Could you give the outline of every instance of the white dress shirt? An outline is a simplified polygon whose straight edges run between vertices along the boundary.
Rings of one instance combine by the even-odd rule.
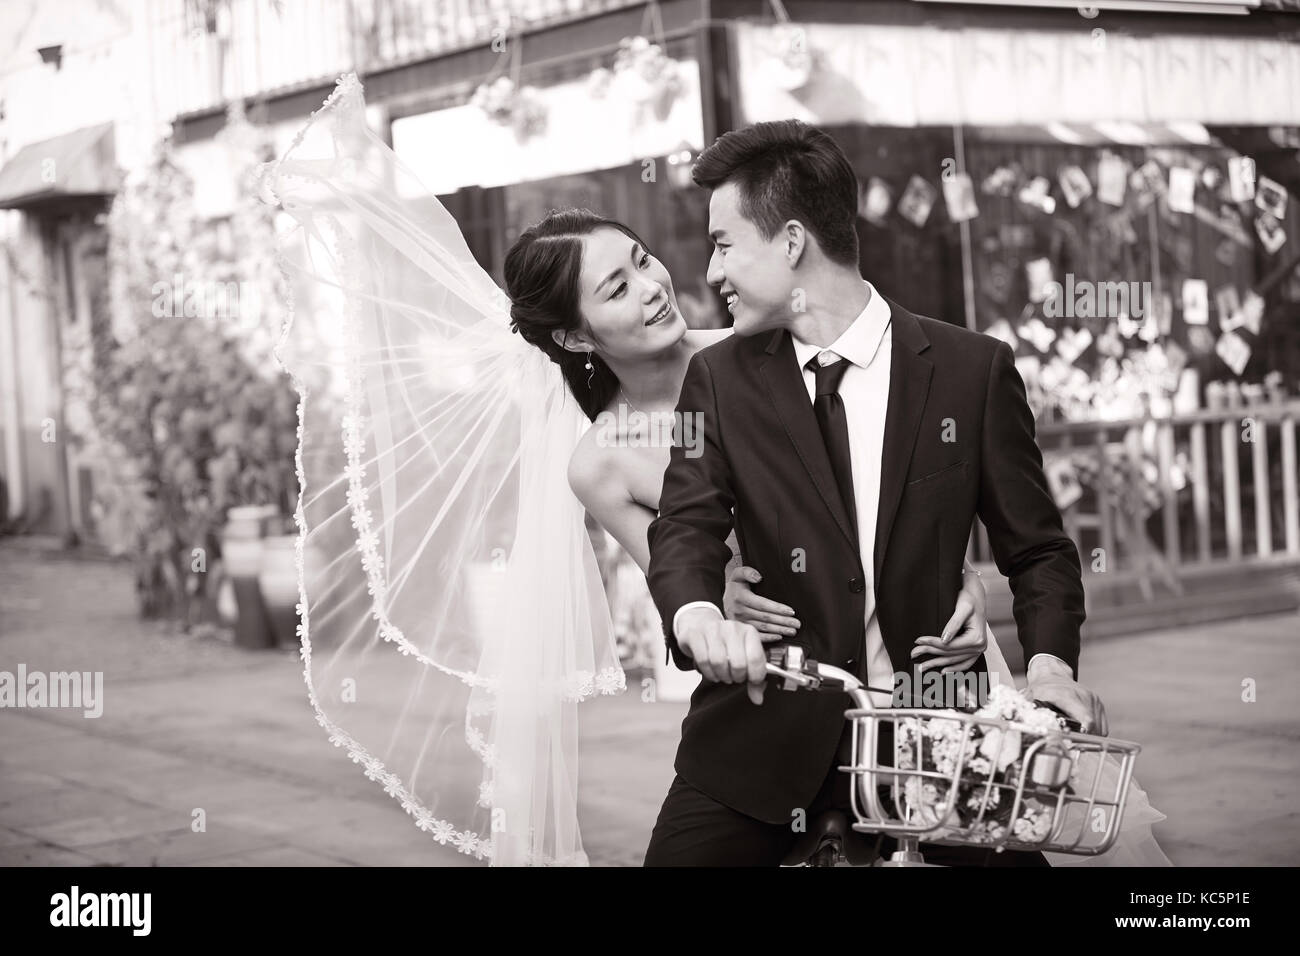
[[[885,421],[889,395],[892,347],[891,314],[887,301],[865,280],[869,295],[866,307],[842,334],[825,349],[792,336],[793,347],[811,403],[816,399],[816,377],[807,364],[815,357],[822,366],[842,360],[852,363],[840,380],[838,391],[844,405],[849,442],[860,556],[865,584],[865,650],[868,685],[878,688],[893,688],[894,669],[884,643],[876,612],[874,570],[874,546],[878,513]],[[872,694],[877,706],[890,706],[890,697],[884,694]]]
[[[876,611],[874,571],[874,553],[883,451],[883,440],[890,384],[892,344],[890,306],[869,282],[863,281],[870,293],[866,307],[835,341],[824,348],[803,342],[792,334],[792,344],[811,404],[815,399],[816,380],[814,372],[805,366],[816,356],[822,366],[841,359],[852,363],[841,378],[838,390],[844,405],[848,432],[860,556],[865,580],[865,654],[868,685],[878,688],[893,688],[895,672],[883,640]],[[678,636],[681,613],[695,607],[719,608],[710,602],[691,602],[678,609],[673,618],[673,633]],[[893,698],[887,694],[873,693],[873,700],[878,707],[890,707]],[[1034,658],[1057,660],[1053,655],[1037,654]]]

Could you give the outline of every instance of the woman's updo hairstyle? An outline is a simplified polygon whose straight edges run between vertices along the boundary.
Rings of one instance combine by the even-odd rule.
[[[583,247],[582,238],[599,228],[610,227],[623,233],[647,251],[645,244],[629,227],[581,208],[553,212],[525,230],[511,246],[503,263],[506,290],[511,302],[511,327],[558,365],[567,385],[587,417],[593,421],[617,394],[620,381],[597,354],[565,349],[551,336],[553,331],[577,332],[584,327],[580,309],[580,280]],[[593,368],[586,369],[589,358]]]

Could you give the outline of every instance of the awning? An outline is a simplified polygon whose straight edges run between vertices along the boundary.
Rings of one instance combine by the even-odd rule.
[[[774,25],[741,22],[730,26],[736,40],[738,97],[742,122],[795,118],[819,125],[862,123],[879,126],[1084,124],[1125,122],[1133,124],[1187,122],[1204,124],[1300,125],[1300,44],[1287,39],[1234,35],[1157,35],[1094,30],[1002,29],[967,26],[810,24]]]
[[[109,122],[77,130],[22,147],[0,170],[0,208],[24,208],[52,201],[110,195],[118,190],[118,179],[115,167],[114,124]]]
[[[970,3],[1037,8],[1052,7],[1077,8],[1084,17],[1091,19],[1100,10],[1135,11],[1166,13],[1216,14],[1246,14],[1261,7],[1261,0],[1090,0],[1086,3],[1079,0],[921,0],[927,2]],[[1298,0],[1263,0],[1263,6],[1288,2],[1294,3]]]

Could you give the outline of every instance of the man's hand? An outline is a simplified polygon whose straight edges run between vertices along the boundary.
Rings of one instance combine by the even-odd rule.
[[[748,696],[756,704],[761,704],[766,684],[766,655],[763,645],[763,636],[751,625],[722,619],[716,608],[696,608],[683,613],[678,623],[677,641],[681,650],[693,659],[703,678],[718,683],[748,683]],[[778,640],[780,635],[772,635],[769,640]]]
[[[1104,736],[1108,735],[1108,724],[1103,705],[1099,697],[1074,680],[1070,667],[1063,662],[1048,655],[1036,655],[1028,668],[1028,693],[1031,698],[1054,704],[1080,723],[1082,732]]]

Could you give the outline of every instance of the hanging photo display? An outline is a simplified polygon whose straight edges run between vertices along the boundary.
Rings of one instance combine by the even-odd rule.
[[[1083,497],[1083,492],[1073,457],[1068,455],[1051,455],[1044,463],[1044,471],[1052,494],[1058,507],[1063,510],[1067,509]]]
[[[1254,335],[1258,335],[1260,331],[1265,304],[1263,298],[1253,290],[1248,292],[1241,308],[1242,325]]]
[[[1265,176],[1260,176],[1256,187],[1255,202],[1256,206],[1265,213],[1277,220],[1281,220],[1285,218],[1287,206],[1287,192],[1280,184]]]
[[[1010,297],[1013,272],[1011,266],[1000,257],[987,265],[985,292],[998,303],[1006,303]]]
[[[1206,325],[1209,321],[1208,285],[1204,279],[1186,279],[1182,287],[1183,313],[1184,321],[1189,325]]]
[[[957,223],[970,220],[979,215],[973,181],[967,173],[963,172],[943,179],[943,192],[950,221]]]
[[[1216,352],[1228,367],[1238,376],[1242,374],[1251,355],[1251,349],[1248,343],[1235,332],[1231,331],[1222,333],[1216,346]]]
[[[860,216],[875,225],[884,225],[892,205],[892,193],[885,181],[875,176],[871,176],[865,185],[859,182],[859,202],[858,211]]]
[[[1035,303],[1042,302],[1048,297],[1054,278],[1051,260],[1043,257],[1027,262],[1025,267],[1029,301]]]
[[[1049,215],[1055,211],[1056,204],[1054,199],[1050,194],[1051,183],[1046,177],[1039,176],[1032,179],[1021,188],[1018,194],[1019,201],[1035,208]]]
[[[937,198],[937,192],[933,186],[920,176],[913,174],[898,204],[898,212],[905,218],[919,228],[924,226],[929,217]]]
[[[1006,166],[1001,166],[996,169],[983,180],[981,188],[986,195],[1011,196],[1018,182],[1019,177],[1016,170]]]
[[[1070,208],[1076,208],[1093,193],[1092,185],[1083,169],[1076,165],[1062,167],[1058,179],[1063,194]]]
[[[1167,191],[1167,185],[1165,175],[1159,163],[1153,159],[1146,162],[1136,170],[1130,180],[1130,184],[1139,194],[1139,205],[1143,207],[1150,204],[1156,197],[1163,196]]]
[[[1128,175],[1127,166],[1123,159],[1108,151],[1103,153],[1098,166],[1098,182],[1096,194],[1099,201],[1112,206],[1121,206],[1124,201]]]
[[[1229,192],[1232,201],[1239,203],[1251,201],[1255,196],[1255,164],[1253,159],[1249,157],[1234,157],[1228,160]]]
[[[1194,198],[1196,177],[1191,169],[1184,167],[1172,167],[1169,172],[1169,185],[1167,199],[1170,209],[1180,213],[1191,214],[1194,210]]]
[[[1215,294],[1216,307],[1219,317],[1221,331],[1225,331],[1235,327],[1241,323],[1238,316],[1241,306],[1240,299],[1236,287],[1232,285],[1226,285],[1217,290]]]
[[[880,176],[866,176],[859,192],[859,215],[876,225],[889,221],[895,212],[918,228],[971,222],[977,317],[987,334],[1013,347],[1028,388],[1032,369],[1034,409],[1052,408],[1066,417],[1132,417],[1198,408],[1202,381],[1217,358],[1236,374],[1248,364],[1264,319],[1264,298],[1249,289],[1259,253],[1276,254],[1286,244],[1287,189],[1267,177],[1258,177],[1251,157],[1212,157],[1209,150],[1192,147],[1127,152],[1099,150],[1093,167],[1070,148],[1051,173],[1001,159],[932,181],[915,174],[892,186]],[[941,195],[947,217],[932,215]]]
[[[1260,214],[1255,222],[1256,231],[1262,244],[1270,255],[1277,253],[1286,242],[1286,233],[1276,218],[1268,212]]]

